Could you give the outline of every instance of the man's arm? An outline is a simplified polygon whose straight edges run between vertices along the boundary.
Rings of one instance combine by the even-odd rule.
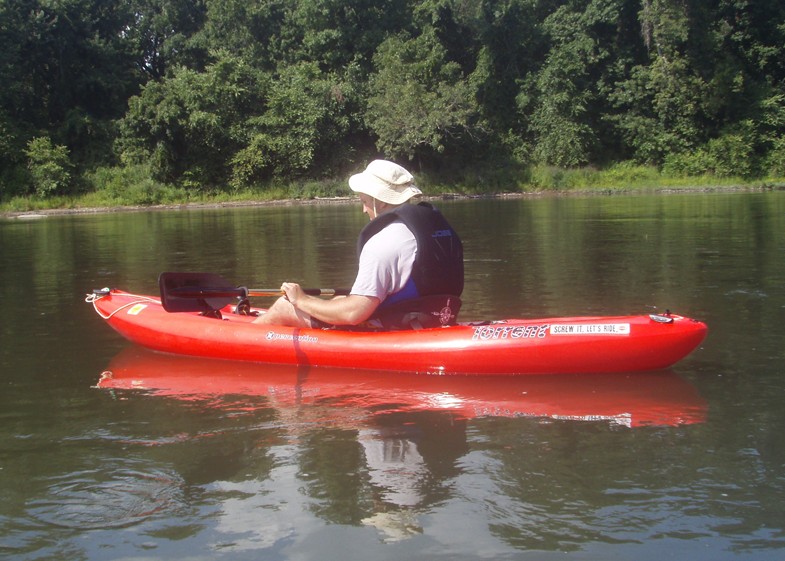
[[[374,297],[357,295],[351,295],[344,297],[337,297],[329,300],[314,296],[310,296],[305,294],[299,284],[293,283],[283,283],[282,288],[290,304],[299,310],[321,321],[335,325],[356,325],[368,319],[380,304],[380,300]]]

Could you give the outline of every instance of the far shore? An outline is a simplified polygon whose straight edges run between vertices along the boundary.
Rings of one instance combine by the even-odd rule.
[[[129,212],[163,211],[275,206],[338,204],[348,204],[357,202],[357,198],[352,196],[341,196],[337,197],[320,197],[303,199],[247,200],[212,202],[195,202],[154,205],[137,205],[102,207],[76,207],[18,211],[0,211],[0,218],[8,218],[33,220],[50,216],[65,215],[78,215]],[[777,190],[785,190],[785,185],[775,185],[727,186],[665,187],[642,189],[611,188],[582,190],[550,190],[470,195],[449,193],[422,196],[417,200],[459,200],[482,199],[510,199],[583,196],[622,196],[627,195],[700,193],[717,192],[759,192]]]

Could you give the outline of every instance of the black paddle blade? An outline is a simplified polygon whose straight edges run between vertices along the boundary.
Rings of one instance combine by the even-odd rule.
[[[211,312],[222,308],[229,304],[236,303],[238,298],[244,298],[247,294],[247,290],[242,287],[236,287],[229,281],[216,274],[208,273],[164,272],[159,275],[159,286],[163,308],[168,312]]]

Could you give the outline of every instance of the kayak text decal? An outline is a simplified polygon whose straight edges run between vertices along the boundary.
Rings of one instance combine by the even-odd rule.
[[[268,331],[265,338],[269,341],[294,341],[299,342],[318,343],[318,337],[314,337],[310,335],[298,335],[282,333],[277,333],[273,331]]]
[[[630,335],[630,323],[578,324],[550,324],[515,326],[496,325],[480,326],[475,326],[472,340],[489,340],[535,338],[544,338],[548,335]]]
[[[136,315],[140,314],[142,310],[143,310],[148,306],[145,304],[135,304],[135,305],[128,309],[128,315]]]
[[[550,335],[630,335],[630,323],[607,323],[605,324],[554,324],[550,326]]]
[[[478,326],[474,328],[473,340],[511,339],[532,338],[545,338],[548,328],[548,324],[542,325],[518,326]]]

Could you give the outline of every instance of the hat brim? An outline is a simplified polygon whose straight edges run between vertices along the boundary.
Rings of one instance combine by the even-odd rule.
[[[374,175],[366,172],[353,175],[349,179],[349,185],[352,191],[365,194],[386,203],[395,205],[404,203],[414,196],[423,194],[421,190],[411,183],[404,186],[396,188],[385,181]]]

